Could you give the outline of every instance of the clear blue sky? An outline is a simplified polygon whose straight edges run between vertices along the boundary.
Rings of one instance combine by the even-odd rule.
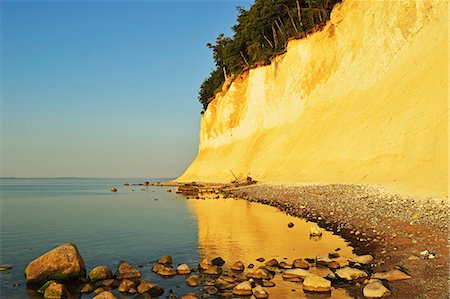
[[[2,1],[1,6],[1,76],[1,176],[38,177],[64,176],[99,177],[174,177],[180,175],[197,154],[201,105],[197,101],[198,87],[213,67],[212,54],[205,44],[213,41],[220,32],[231,34],[230,27],[236,22],[236,5],[250,7],[250,1],[15,1]]]

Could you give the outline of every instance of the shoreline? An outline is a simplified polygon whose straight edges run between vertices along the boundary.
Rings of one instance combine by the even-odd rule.
[[[357,255],[370,254],[375,258],[374,272],[399,269],[411,275],[412,279],[400,281],[389,282],[393,298],[449,298],[448,277],[449,247],[447,238],[448,234],[448,199],[419,199],[392,194],[377,186],[336,184],[324,185],[311,185],[253,184],[245,186],[233,186],[233,184],[215,184],[205,184],[205,187],[218,188],[225,197],[236,198],[272,206],[287,214],[315,222],[322,228],[339,235],[348,241]],[[183,186],[184,183],[168,182],[171,186]],[[355,287],[351,295],[361,297]]]

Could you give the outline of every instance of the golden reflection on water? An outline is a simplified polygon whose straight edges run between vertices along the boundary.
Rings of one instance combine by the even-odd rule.
[[[309,230],[315,224],[302,219],[287,215],[272,207],[243,200],[227,199],[188,199],[188,205],[196,217],[198,224],[198,240],[199,252],[202,257],[214,258],[220,255],[226,262],[224,267],[240,260],[246,265],[252,263],[257,267],[263,264],[256,261],[256,259],[262,257],[268,260],[272,258],[290,263],[297,258],[313,258],[319,255],[326,256],[335,249],[340,248],[339,254],[343,257],[349,258],[354,256],[352,250],[342,238],[324,230],[321,239],[310,239]],[[303,294],[301,284],[281,280],[280,275],[276,275],[273,281],[278,285],[274,288],[267,288],[271,298],[310,298],[311,294]],[[350,298],[344,289],[336,289],[331,292],[331,297],[319,295],[319,298]],[[287,226],[290,221],[295,225],[292,229]]]

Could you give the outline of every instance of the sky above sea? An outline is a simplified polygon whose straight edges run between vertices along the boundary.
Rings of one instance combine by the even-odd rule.
[[[1,177],[57,177],[66,176],[89,177],[175,177],[180,176],[196,155],[202,106],[197,100],[198,88],[214,66],[211,50],[206,47],[207,42],[214,42],[219,33],[232,34],[231,28],[236,20],[236,6],[250,7],[251,1],[9,1],[0,1],[1,25]]]

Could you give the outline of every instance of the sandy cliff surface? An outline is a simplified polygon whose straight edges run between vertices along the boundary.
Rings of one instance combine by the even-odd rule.
[[[178,181],[198,181],[227,182],[234,179],[230,169],[240,178],[250,175],[257,181],[291,183],[337,183],[378,184],[395,191],[416,196],[448,196],[448,1],[365,1],[345,0],[332,11],[331,19],[322,31],[309,35],[306,39],[290,41],[287,53],[277,58],[268,66],[256,68],[236,79],[227,91],[218,95],[210,104],[201,121],[200,143],[197,157]]]

